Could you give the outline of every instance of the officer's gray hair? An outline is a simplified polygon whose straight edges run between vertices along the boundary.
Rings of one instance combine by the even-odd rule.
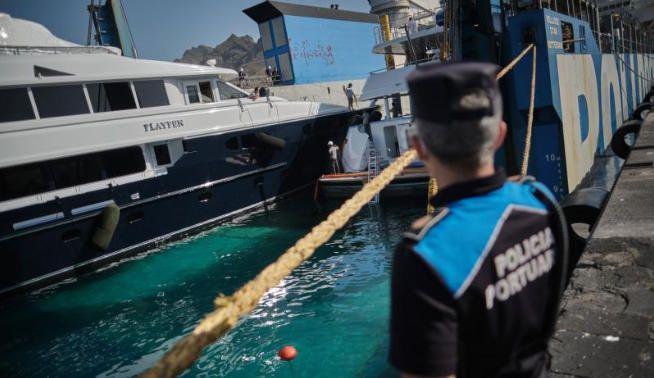
[[[463,97],[459,103],[459,107],[465,107],[471,110],[490,106],[489,102],[493,101],[492,107],[495,111],[493,115],[484,117],[480,120],[466,121],[455,121],[447,124],[443,124],[420,120],[416,121],[418,135],[430,153],[446,164],[466,169],[474,169],[485,163],[492,161],[494,154],[494,144],[499,132],[499,125],[502,119],[502,103],[501,96],[496,96],[492,101],[486,96],[478,96],[472,94]]]

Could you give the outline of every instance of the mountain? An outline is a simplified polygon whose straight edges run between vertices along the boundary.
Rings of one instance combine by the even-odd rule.
[[[179,59],[175,59],[175,62],[198,64],[204,64],[209,59],[215,59],[217,67],[231,68],[237,70],[242,66],[249,75],[263,75],[265,71],[262,46],[260,40],[256,41],[249,35],[239,36],[231,34],[226,40],[215,47],[201,45],[187,49]]]

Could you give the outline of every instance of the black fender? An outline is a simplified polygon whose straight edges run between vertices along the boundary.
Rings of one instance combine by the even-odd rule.
[[[647,115],[652,109],[652,103],[648,102],[644,102],[638,106],[633,112],[632,115],[632,119],[634,120],[638,120],[643,121]]]
[[[560,205],[567,222],[569,238],[569,253],[568,278],[571,275],[586,245],[588,238],[596,223],[609,193],[606,189],[595,187],[589,187],[576,190],[567,197],[561,201]],[[589,236],[581,235],[577,232],[579,226],[588,225]]]
[[[612,137],[610,144],[613,151],[617,156],[625,160],[629,155],[631,148],[625,141],[625,136],[629,134],[633,133],[637,134],[639,132],[642,122],[641,120],[631,120],[626,122],[620,127],[616,130]]]

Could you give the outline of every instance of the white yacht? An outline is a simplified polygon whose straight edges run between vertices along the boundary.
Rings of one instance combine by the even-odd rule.
[[[279,197],[315,180],[328,167],[327,141],[342,141],[353,113],[339,106],[310,102],[291,102],[275,97],[255,98],[223,80],[237,74],[229,69],[126,58],[116,48],[79,46],[57,38],[41,25],[0,13],[0,294],[40,286],[85,272],[158,243],[207,228],[228,217]]]

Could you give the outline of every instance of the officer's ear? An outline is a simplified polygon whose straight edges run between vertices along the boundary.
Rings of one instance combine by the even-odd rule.
[[[494,144],[494,149],[497,150],[501,147],[505,139],[507,131],[507,124],[502,120],[500,123],[499,127],[499,131]]]
[[[417,134],[415,134],[410,136],[410,139],[411,147],[416,150],[419,159],[423,161],[423,162],[427,160],[428,156],[427,154],[427,150],[424,144]]]

